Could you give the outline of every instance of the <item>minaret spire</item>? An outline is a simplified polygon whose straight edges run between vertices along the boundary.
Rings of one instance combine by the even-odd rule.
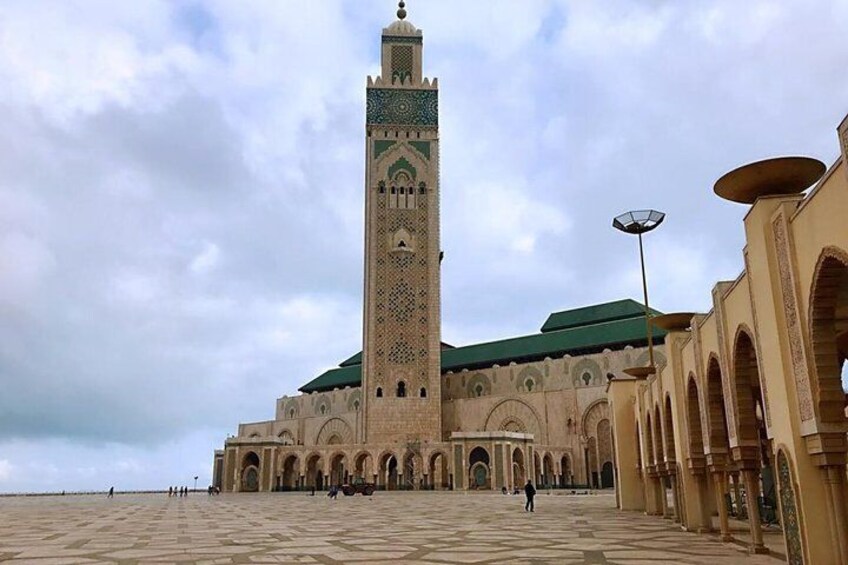
[[[405,2],[402,0],[398,3],[399,10],[398,8],[397,15],[400,20],[404,20],[407,14],[406,10],[405,9]]]

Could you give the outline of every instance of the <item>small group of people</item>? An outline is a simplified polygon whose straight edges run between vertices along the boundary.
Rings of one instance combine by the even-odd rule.
[[[330,498],[334,500],[337,499],[339,493],[341,489],[338,485],[332,485],[329,489],[327,495]]]
[[[215,495],[219,495],[220,493],[220,489],[219,487],[210,485],[207,490],[209,496]]]
[[[183,497],[187,497],[189,492],[188,487],[169,487],[168,495],[169,493],[169,498],[173,496]]]
[[[534,498],[536,494],[536,490],[531,481],[529,479],[524,487],[524,491],[526,498],[525,511],[534,512]],[[503,495],[511,494],[516,495],[520,494],[519,488],[515,486],[513,491],[509,494],[507,487],[503,486],[501,491]]]

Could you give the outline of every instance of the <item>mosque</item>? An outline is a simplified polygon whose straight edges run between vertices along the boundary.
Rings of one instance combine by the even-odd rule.
[[[439,96],[438,80],[423,77],[423,33],[407,20],[403,1],[395,21],[381,32],[381,76],[367,80],[365,218],[364,334],[362,350],[299,388],[300,396],[277,398],[274,420],[241,424],[214,457],[214,483],[224,491],[266,491],[323,488],[359,477],[381,489],[497,489],[521,486],[530,478],[543,487],[613,487],[616,473],[607,390],[608,381],[628,367],[648,364],[645,307],[629,299],[551,313],[535,334],[457,347],[442,342],[440,333]],[[654,353],[660,367],[665,359],[660,345]],[[654,327],[653,337],[661,341],[666,331]]]
[[[382,76],[368,79],[366,121],[364,331],[362,351],[303,385],[298,396],[277,398],[274,420],[243,424],[214,457],[214,482],[225,491],[264,491],[321,488],[359,477],[380,489],[509,489],[531,478],[541,487],[613,487],[619,510],[641,512],[677,523],[687,530],[746,545],[752,553],[772,553],[793,564],[848,564],[848,399],[841,385],[848,349],[848,117],[837,128],[841,154],[829,167],[810,157],[781,157],[744,165],[722,176],[713,187],[718,197],[751,206],[744,220],[743,270],[736,279],[715,283],[711,311],[662,314],[629,299],[551,313],[536,333],[456,348],[440,341],[439,144],[438,80],[422,76],[423,36],[408,20],[401,1],[397,20],[382,31]],[[646,347],[659,340],[652,357]]]

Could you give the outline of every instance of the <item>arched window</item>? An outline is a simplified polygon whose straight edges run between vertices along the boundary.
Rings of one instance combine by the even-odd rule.
[[[320,407],[320,412],[323,416],[326,412],[326,406],[322,404]]]
[[[376,397],[381,398],[383,395],[383,391],[381,387],[378,387],[376,390]]]
[[[482,384],[478,383],[475,388],[475,393],[477,397],[479,397],[483,396],[484,389],[483,388]]]
[[[420,390],[420,397],[422,398],[426,398],[427,396],[427,391],[425,387],[422,387]]]
[[[358,400],[355,400],[353,404],[354,410],[357,411],[359,410],[360,404]]]
[[[294,418],[295,414],[295,410],[293,409],[291,409],[289,413],[289,417],[292,419]]]
[[[590,374],[590,373],[587,372],[582,375],[582,379],[587,387],[590,383],[592,378]]]
[[[424,182],[420,182],[422,183],[419,183],[419,193],[421,194],[425,194],[426,192],[426,185]]]
[[[400,187],[399,189],[399,193],[400,195],[404,195],[405,194],[405,190],[404,187]]]
[[[391,194],[396,194],[397,190],[395,186],[392,186],[390,190]]]
[[[532,379],[527,379],[525,382],[525,386],[528,392],[532,392],[533,387],[534,383]]]
[[[399,381],[397,387],[397,397],[401,397],[401,398],[406,396],[406,391],[405,382],[403,381]]]

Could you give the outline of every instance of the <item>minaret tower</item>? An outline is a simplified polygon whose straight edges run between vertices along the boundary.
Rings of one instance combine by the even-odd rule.
[[[400,443],[441,441],[439,174],[438,83],[422,77],[423,35],[406,18],[405,2],[400,1],[397,20],[382,31],[382,76],[368,77],[366,129],[365,284],[364,292],[363,395],[364,416],[359,437],[367,443]]]

